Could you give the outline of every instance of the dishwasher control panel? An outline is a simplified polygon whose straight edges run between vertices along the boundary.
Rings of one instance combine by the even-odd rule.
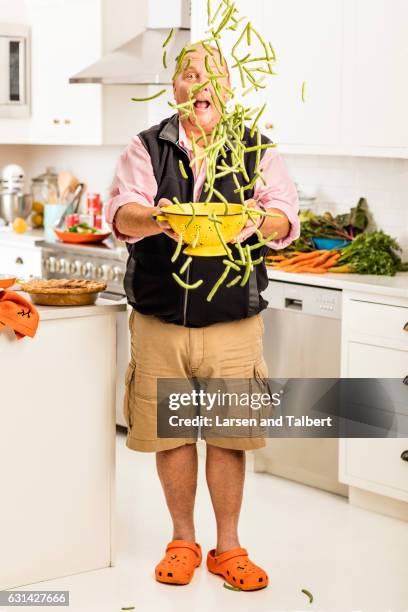
[[[267,289],[263,292],[263,296],[268,302],[268,308],[273,308],[283,310],[295,311],[306,314],[339,319],[341,318],[342,291],[338,289],[331,289],[307,285],[292,283],[270,280]]]

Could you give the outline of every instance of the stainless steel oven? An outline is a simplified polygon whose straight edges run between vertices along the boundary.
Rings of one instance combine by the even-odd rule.
[[[21,118],[28,117],[30,113],[30,102],[29,98],[30,90],[30,43],[29,30],[28,26],[18,24],[6,23],[0,23],[0,117],[5,118]]]

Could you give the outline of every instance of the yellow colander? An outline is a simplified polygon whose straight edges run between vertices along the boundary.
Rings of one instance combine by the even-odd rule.
[[[176,204],[161,208],[157,218],[161,221],[167,221],[175,233],[183,236],[183,242],[188,245],[183,252],[188,255],[197,256],[221,256],[226,254],[226,250],[220,237],[219,231],[226,244],[237,236],[246,224],[248,217],[241,204],[227,204],[211,202],[211,203]],[[214,222],[209,217],[215,214],[217,219],[218,232]]]

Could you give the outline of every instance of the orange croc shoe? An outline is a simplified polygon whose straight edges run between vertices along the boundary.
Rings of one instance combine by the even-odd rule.
[[[264,570],[254,564],[248,557],[247,549],[238,547],[215,556],[215,550],[209,551],[207,558],[207,567],[210,572],[214,574],[221,575],[227,583],[234,587],[237,587],[245,591],[250,591],[265,588],[268,584],[268,577]]]
[[[168,584],[183,585],[189,584],[193,576],[195,569],[201,564],[202,558],[201,548],[199,544],[194,543],[183,540],[173,540],[166,548],[166,552],[165,556],[155,568],[155,576],[157,581]]]

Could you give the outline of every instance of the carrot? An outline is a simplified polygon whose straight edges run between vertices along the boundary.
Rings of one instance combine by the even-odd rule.
[[[304,253],[300,255],[290,258],[290,261],[294,262],[307,261],[312,260],[318,257],[320,252],[318,251],[314,251],[309,253]]]
[[[332,257],[333,253],[333,252],[329,250],[330,251],[325,251],[318,257],[313,261],[312,266],[315,267],[319,267],[323,265],[326,261]]]
[[[335,273],[351,273],[353,272],[352,268],[348,265],[342,265],[344,266],[334,267],[330,268],[328,271]]]
[[[295,264],[302,262],[308,262],[313,260],[318,256],[313,253],[314,254],[305,254],[289,258],[286,261],[280,262],[280,266],[284,266],[287,262],[291,264]]]
[[[339,253],[329,258],[323,265],[323,267],[327,268],[331,268],[337,262],[340,257],[340,255]]]
[[[276,270],[285,272],[287,271],[291,271],[293,270],[295,266],[287,266],[283,267],[275,267]]]
[[[297,270],[297,272],[304,273],[320,274],[327,273],[327,269],[323,267],[318,267],[304,266]]]
[[[286,260],[287,258],[283,256],[268,256],[270,255],[266,256],[266,260],[271,261],[275,261],[277,262]]]

